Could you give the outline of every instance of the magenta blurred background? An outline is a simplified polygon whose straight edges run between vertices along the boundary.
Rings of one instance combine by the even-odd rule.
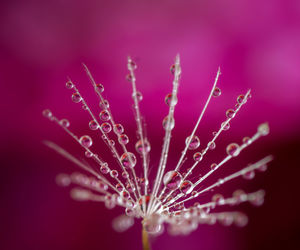
[[[42,117],[41,113],[44,108],[49,108],[59,117],[71,120],[71,129],[79,135],[90,132],[87,126],[89,119],[79,106],[71,102],[71,93],[64,86],[68,76],[76,83],[95,111],[97,102],[81,64],[86,63],[96,79],[105,85],[105,95],[109,100],[116,120],[123,124],[132,141],[129,146],[133,151],[135,139],[135,125],[131,109],[131,91],[129,83],[125,81],[127,55],[132,56],[138,64],[137,75],[138,88],[144,95],[141,108],[146,119],[149,139],[152,144],[151,158],[152,176],[157,167],[163,135],[161,121],[167,113],[164,97],[171,89],[172,77],[168,69],[179,52],[182,64],[182,76],[179,92],[179,102],[176,108],[176,125],[173,137],[168,168],[172,168],[178,159],[186,137],[190,132],[204,104],[219,65],[222,72],[218,86],[222,89],[222,95],[211,103],[197,133],[204,145],[225,118],[226,109],[233,107],[237,96],[252,88],[252,98],[235,118],[229,131],[224,132],[217,144],[216,152],[207,154],[210,161],[220,161],[224,155],[224,147],[231,142],[240,142],[243,136],[254,134],[259,123],[269,121],[271,133],[241,154],[240,159],[230,162],[227,169],[219,172],[220,176],[238,169],[268,154],[272,154],[276,157],[266,173],[259,174],[252,182],[237,180],[220,190],[229,196],[237,185],[244,185],[245,190],[254,191],[263,187],[267,192],[265,206],[256,208],[248,204],[238,209],[248,213],[250,221],[246,228],[214,226],[201,226],[189,236],[169,236],[167,232],[153,240],[153,249],[233,249],[297,249],[299,234],[299,163],[300,115],[300,0],[198,1],[157,0],[149,1],[77,1],[71,0],[33,1],[11,1],[0,2],[0,35],[1,131],[1,227],[0,246],[1,250],[14,249],[38,250],[121,249],[141,249],[140,222],[128,231],[121,234],[114,232],[111,227],[112,219],[122,213],[121,209],[106,210],[102,203],[81,203],[71,200],[68,190],[55,186],[55,175],[61,172],[70,173],[77,168],[41,144],[43,140],[52,140],[80,157],[82,153],[74,142],[56,126]],[[103,144],[93,146],[101,154]]]

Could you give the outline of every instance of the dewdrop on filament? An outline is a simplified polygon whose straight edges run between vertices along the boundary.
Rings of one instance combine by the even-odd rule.
[[[267,170],[268,163],[272,161],[273,156],[267,156],[260,160],[246,166],[235,172],[231,172],[228,176],[218,176],[218,169],[229,163],[260,138],[269,134],[269,126],[266,122],[259,125],[255,134],[240,139],[241,143],[230,142],[223,150],[223,160],[218,162],[202,163],[207,153],[212,153],[216,146],[216,142],[223,133],[230,133],[230,125],[251,98],[250,90],[238,96],[235,106],[224,109],[224,120],[218,125],[219,129],[213,132],[211,138],[205,142],[198,129],[209,103],[221,100],[221,88],[217,85],[221,73],[219,68],[204,106],[191,130],[187,133],[185,141],[178,140],[172,137],[172,133],[175,128],[175,117],[176,107],[179,101],[177,96],[180,84],[181,73],[180,59],[178,54],[170,70],[173,78],[172,91],[167,94],[164,101],[168,109],[162,121],[162,127],[164,134],[160,159],[157,166],[150,165],[151,141],[145,130],[145,121],[141,113],[143,94],[137,89],[136,76],[137,64],[129,57],[127,62],[128,74],[126,78],[132,90],[133,117],[137,128],[136,133],[137,137],[128,135],[122,123],[114,116],[113,107],[105,98],[104,84],[96,82],[86,65],[83,65],[98,100],[98,113],[92,112],[87,99],[83,96],[75,83],[69,79],[66,84],[66,88],[71,91],[71,100],[89,115],[90,119],[85,122],[91,133],[80,136],[80,131],[73,131],[71,124],[66,118],[57,118],[51,110],[47,109],[43,111],[44,117],[55,123],[67,133],[82,150],[85,160],[82,161],[53,142],[45,141],[46,145],[72,162],[84,173],[59,174],[56,179],[58,184],[63,187],[74,186],[71,190],[71,197],[78,201],[90,201],[103,203],[110,210],[116,206],[123,207],[124,214],[113,220],[113,227],[117,232],[122,232],[130,228],[135,220],[141,220],[143,233],[143,249],[149,249],[149,242],[148,235],[158,235],[164,232],[164,227],[171,235],[187,234],[197,229],[198,225],[207,224],[212,225],[219,223],[226,226],[235,225],[239,227],[247,225],[248,217],[240,212],[220,212],[222,207],[228,205],[232,207],[247,202],[256,206],[263,205],[265,193],[262,189],[250,194],[238,189],[230,196],[222,196],[222,186],[236,178],[242,177],[248,180],[252,179],[261,172]],[[177,164],[168,164],[168,157],[171,142],[182,146],[182,150],[178,157]],[[102,140],[113,156],[116,162],[111,162],[106,155],[96,150],[93,141]],[[211,176],[217,176],[217,182],[208,185],[206,181]],[[200,176],[193,173],[194,168],[202,168],[205,172]],[[149,179],[149,172],[150,166],[155,173],[154,178]],[[211,197],[210,201],[203,200],[203,193]]]

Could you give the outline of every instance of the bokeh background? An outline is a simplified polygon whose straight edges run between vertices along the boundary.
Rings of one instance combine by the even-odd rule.
[[[55,186],[55,175],[61,172],[70,173],[77,168],[41,144],[43,140],[52,140],[82,158],[82,151],[59,128],[42,117],[41,113],[44,108],[50,108],[59,118],[67,117],[71,122],[71,129],[79,135],[88,133],[95,137],[87,128],[89,118],[79,105],[73,104],[70,97],[72,93],[63,87],[69,75],[96,111],[97,102],[81,64],[86,63],[96,79],[105,85],[105,95],[109,100],[116,120],[121,122],[132,140],[129,146],[133,151],[135,140],[135,127],[131,107],[131,92],[129,83],[125,81],[127,56],[131,55],[138,64],[137,74],[138,88],[144,95],[141,108],[146,120],[149,139],[152,145],[151,158],[151,175],[155,173],[160,154],[163,132],[161,121],[167,113],[164,97],[171,89],[172,76],[168,70],[176,54],[180,52],[182,65],[182,77],[179,92],[179,102],[176,108],[176,125],[172,139],[168,168],[172,168],[178,159],[186,137],[190,132],[205,102],[218,67],[223,71],[218,85],[222,90],[222,95],[211,103],[197,133],[204,145],[225,118],[226,109],[233,107],[238,95],[252,88],[252,98],[231,123],[231,129],[223,134],[217,144],[216,152],[207,154],[207,163],[221,160],[225,153],[224,148],[230,142],[240,142],[243,136],[254,134],[259,123],[269,121],[271,133],[241,154],[238,160],[232,161],[225,170],[220,170],[218,176],[234,171],[268,154],[273,154],[275,159],[266,173],[260,174],[252,181],[237,180],[217,192],[229,195],[241,184],[247,192],[263,188],[267,191],[266,203],[257,209],[249,204],[238,208],[248,213],[250,221],[246,228],[214,226],[201,226],[189,236],[170,236],[166,233],[152,240],[153,249],[229,249],[233,250],[268,249],[299,249],[299,198],[300,80],[300,0],[238,0],[217,1],[213,0],[183,1],[172,0],[106,1],[101,0],[93,1],[60,0],[42,1],[22,1],[8,0],[0,3],[1,162],[0,201],[1,220],[0,249],[5,250],[18,250],[141,249],[140,222],[123,234],[115,233],[111,227],[112,219],[122,213],[121,209],[106,210],[102,204],[74,202],[69,196],[69,190]],[[102,144],[97,142],[94,147],[100,154],[104,152]],[[208,169],[205,163],[199,171]]]

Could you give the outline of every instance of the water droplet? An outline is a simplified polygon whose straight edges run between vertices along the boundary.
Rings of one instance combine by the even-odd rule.
[[[239,95],[237,98],[237,100],[238,104],[242,104],[245,98],[245,96],[243,95]]]
[[[89,148],[92,144],[93,142],[90,136],[85,135],[81,137],[80,137],[79,141],[81,144],[82,145],[85,147]]]
[[[211,164],[210,168],[212,169],[210,170],[215,170],[217,168],[217,164],[216,163],[212,163],[214,164]]]
[[[166,130],[172,130],[175,126],[175,121],[173,117],[170,118],[170,122],[169,119],[169,118],[167,115],[163,120],[163,128]]]
[[[122,173],[122,177],[125,179],[128,179],[129,177],[129,176],[128,172],[123,171]]]
[[[96,84],[95,89],[98,93],[102,93],[104,90],[104,86],[101,84]]]
[[[117,134],[122,134],[124,131],[124,129],[122,125],[120,124],[115,124],[113,128],[113,129],[116,135]]]
[[[125,191],[123,191],[122,194],[123,198],[128,199],[130,196],[129,192]]]
[[[126,79],[128,82],[132,82],[133,77],[132,76],[131,74],[127,74]]]
[[[144,229],[149,233],[151,234],[155,234],[159,233],[162,227],[162,219],[160,215],[158,214],[153,214],[148,217],[144,219],[143,224]]]
[[[110,115],[108,111],[106,110],[104,110],[100,112],[99,116],[102,121],[106,121],[110,120]]]
[[[148,139],[144,139],[143,141],[144,143],[143,145],[142,140],[137,141],[136,145],[135,143],[135,148],[138,153],[141,154],[145,153],[149,153],[151,149],[150,143],[146,140]]]
[[[236,114],[234,110],[232,109],[228,109],[226,112],[227,119],[228,118],[234,118],[235,114]]]
[[[184,194],[190,194],[193,190],[193,183],[190,181],[186,180],[182,182],[180,186],[180,191]]]
[[[84,201],[89,200],[91,194],[90,191],[82,189],[75,188],[71,190],[71,197],[75,200],[80,201]]]
[[[101,165],[100,170],[103,174],[108,174],[109,172],[108,164],[106,163],[105,163]]]
[[[82,104],[82,109],[84,110],[88,110],[88,106],[84,104],[83,106]]]
[[[126,186],[126,188],[130,193],[131,191],[131,193],[135,191],[135,187],[128,183]]]
[[[209,142],[208,145],[207,145],[209,150],[213,150],[217,147],[216,146],[215,142]]]
[[[60,174],[56,176],[56,183],[60,186],[61,186],[65,187],[70,185],[71,183],[71,177],[70,179],[69,175],[65,174]]]
[[[72,98],[71,96],[73,102],[75,103],[79,103],[82,99],[79,93],[76,92],[72,94]]]
[[[175,171],[169,171],[164,175],[163,182],[166,187],[171,190],[174,190],[178,188],[181,182],[182,178],[181,174],[179,172]]]
[[[172,93],[168,93],[170,94],[166,95],[165,99],[165,103],[169,106],[175,106],[177,104],[178,100],[176,96],[173,97]]]
[[[89,126],[91,130],[97,130],[98,129],[98,125],[96,121],[95,120],[91,120],[89,123]]]
[[[244,142],[242,143],[249,144],[250,144],[252,140],[251,139],[250,137],[244,137],[242,141]]]
[[[99,107],[102,109],[108,109],[109,107],[109,102],[106,100],[102,100],[104,101],[99,102]]]
[[[136,95],[136,97],[138,102],[142,101],[143,100],[143,96],[141,92],[137,91],[135,91],[137,92],[132,94],[132,98],[134,99]]]
[[[116,187],[116,188],[119,192],[123,191],[124,188],[123,187],[120,183],[117,183],[115,187]]]
[[[269,127],[268,123],[264,123],[258,126],[258,132],[262,135],[264,136],[269,134]]]
[[[232,225],[232,224],[234,220],[234,218],[232,214],[226,213],[222,213],[220,214],[219,214],[218,218],[217,218],[220,224],[224,226],[228,226]]]
[[[216,136],[217,134],[217,132],[215,131],[211,133],[213,134],[211,135]]]
[[[243,201],[248,198],[247,197],[246,193],[242,190],[238,189],[240,190],[237,190],[233,192],[233,196],[236,200],[239,205],[240,202],[244,202]]]
[[[243,227],[247,225],[248,223],[248,218],[245,214],[238,212],[240,213],[236,213],[234,217],[234,224],[239,227]]]
[[[94,154],[90,151],[86,151],[85,154],[85,155],[87,158],[91,158],[93,155]]]
[[[199,195],[197,191],[192,191],[191,195],[194,197],[197,197]]]
[[[228,155],[235,157],[240,153],[240,149],[238,144],[234,143],[229,144],[226,148],[226,151]]]
[[[129,139],[127,135],[125,134],[123,134],[119,136],[118,140],[120,144],[125,145],[129,143]]]
[[[52,113],[49,109],[45,109],[45,111],[44,109],[42,113],[43,115],[43,116],[49,119],[52,117]]]
[[[170,70],[171,74],[173,74],[174,76],[175,72],[175,64],[173,64],[172,66],[171,64]]]
[[[196,152],[193,156],[193,159],[198,162],[200,162],[202,160],[203,156],[200,152]]]
[[[224,199],[223,195],[219,194],[215,194],[212,198],[212,201],[217,203],[219,205],[224,204]]]
[[[129,70],[130,69],[135,70],[137,68],[137,64],[133,61],[130,59],[128,63]]]
[[[213,97],[219,97],[221,95],[221,91],[220,88],[216,87],[215,88],[213,92]]]
[[[191,140],[190,139],[190,137],[190,136],[186,138],[186,141],[185,142],[188,147],[188,149],[193,150],[197,149],[200,145],[200,141],[198,137],[194,135]],[[189,146],[188,143],[189,143],[189,139],[190,141],[190,142]]]
[[[108,209],[113,209],[116,205],[115,201],[105,201],[105,207]]]
[[[221,124],[221,128],[222,126],[224,131],[225,131],[229,129],[230,127],[229,121],[228,123],[224,122]],[[224,126],[224,127],[223,128],[223,126]]]
[[[122,154],[121,159],[120,159],[123,166],[128,169],[131,168],[133,168],[136,164],[137,161],[135,156],[134,154],[129,152],[126,152]]]
[[[136,216],[135,215],[135,213],[133,209],[127,207],[125,210],[126,215],[132,217]]]
[[[59,123],[61,124],[61,126],[66,128],[70,126],[70,122],[66,119],[62,119],[62,121],[61,119]]]
[[[104,183],[100,182],[99,185],[99,189],[103,191],[106,191],[108,189],[108,185]]]
[[[261,206],[264,202],[265,191],[263,190],[261,190],[259,191],[254,194],[250,196],[250,201],[252,205],[257,206]]]
[[[111,177],[113,178],[117,178],[118,176],[118,171],[116,170],[112,170],[110,173]]]
[[[111,125],[108,123],[106,122],[101,124],[101,128],[104,133],[109,133],[112,129]]]
[[[267,169],[267,165],[265,164],[262,165],[257,168],[260,172],[265,172]]]
[[[255,176],[255,172],[253,171],[247,171],[249,172],[245,172],[243,175],[243,178],[249,180],[253,179]]]
[[[66,88],[68,89],[72,89],[74,86],[72,82],[71,81],[67,81],[69,82],[66,82]]]
[[[113,146],[111,147],[115,146],[115,141],[113,140],[109,140],[108,142],[110,146]]]

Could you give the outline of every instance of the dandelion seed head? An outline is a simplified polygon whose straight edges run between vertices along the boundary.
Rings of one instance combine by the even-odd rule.
[[[223,133],[227,133],[233,120],[251,97],[250,89],[247,93],[238,95],[236,105],[224,111],[224,120],[220,124],[218,130],[213,132],[210,141],[202,143],[199,131],[199,126],[211,101],[217,101],[214,97],[220,97],[222,91],[217,85],[221,73],[219,68],[206,102],[192,130],[188,132],[176,165],[167,168],[169,152],[171,143],[177,143],[176,138],[172,138],[172,131],[175,127],[175,111],[178,101],[177,94],[179,90],[181,74],[180,58],[178,54],[170,70],[173,77],[172,90],[164,99],[168,111],[161,124],[165,134],[162,140],[162,147],[160,159],[155,171],[155,178],[149,180],[149,172],[151,144],[146,132],[140,108],[143,98],[142,93],[137,89],[135,72],[138,66],[129,56],[127,64],[128,72],[126,77],[132,89],[132,94],[134,117],[137,129],[137,138],[130,138],[121,122],[119,123],[115,118],[108,100],[104,98],[104,85],[95,81],[87,66],[83,65],[98,99],[99,105],[98,116],[92,112],[86,99],[81,94],[75,83],[69,79],[66,84],[66,88],[72,91],[71,98],[74,103],[82,106],[83,110],[89,114],[90,118],[87,122],[87,127],[98,134],[98,138],[87,134],[79,136],[72,131],[69,120],[65,119],[58,119],[48,108],[42,112],[44,116],[61,127],[82,149],[87,161],[81,161],[64,149],[52,142],[45,142],[45,144],[75,164],[88,175],[80,173],[66,174],[59,174],[56,179],[58,185],[63,187],[76,186],[71,191],[71,197],[75,200],[101,202],[108,209],[112,209],[117,206],[124,208],[124,214],[115,219],[112,223],[114,229],[119,232],[123,232],[132,226],[135,219],[141,219],[144,230],[153,235],[158,235],[164,232],[164,226],[168,224],[168,232],[173,235],[181,234],[185,235],[195,230],[202,224],[214,225],[216,223],[226,226],[235,225],[239,227],[245,226],[248,222],[248,217],[240,212],[215,212],[216,207],[233,206],[248,202],[258,207],[263,204],[265,194],[263,190],[247,193],[239,189],[235,191],[231,197],[226,197],[220,193],[224,184],[236,178],[241,177],[249,180],[254,178],[257,171],[262,172],[267,171],[267,164],[272,160],[272,156],[268,156],[239,170],[219,179],[209,186],[206,181],[233,158],[237,157],[249,146],[261,137],[269,134],[269,123],[263,123],[257,127],[257,131],[254,135],[242,138],[242,144],[230,143],[224,150],[223,160],[219,162],[211,162],[206,168],[206,172],[202,175],[193,174],[195,169],[201,167],[203,158],[216,148],[216,142]],[[108,156],[94,151],[93,141],[102,140],[108,148],[116,162],[107,161]],[[201,195],[205,193],[211,194],[211,201],[202,200]],[[127,150],[132,142],[135,152]],[[218,193],[210,192],[218,188]],[[186,161],[189,157],[193,161]],[[192,206],[190,201],[194,202]]]

